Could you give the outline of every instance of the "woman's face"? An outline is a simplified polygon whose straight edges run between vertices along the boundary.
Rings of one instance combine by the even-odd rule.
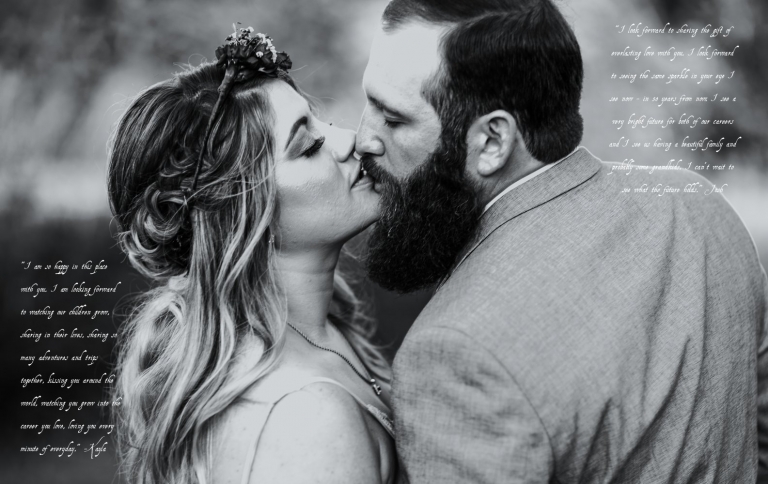
[[[355,135],[353,131],[332,127],[314,117],[306,100],[284,81],[269,82],[266,87],[275,115],[274,141],[275,167],[279,206],[278,224],[281,250],[319,247],[343,243],[377,220],[379,196],[373,189],[373,180],[361,173],[361,163],[354,157]]]

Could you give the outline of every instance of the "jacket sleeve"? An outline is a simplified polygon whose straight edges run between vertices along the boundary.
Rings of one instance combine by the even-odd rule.
[[[509,373],[498,360],[468,335],[454,329],[437,327],[418,331],[408,335],[396,358],[394,366],[393,397],[397,449],[401,459],[401,471],[406,473],[410,484],[443,483],[548,483],[553,464],[550,442],[538,415]]]
[[[758,434],[758,454],[759,458],[758,475],[758,483],[768,483],[768,278],[764,269],[762,269],[763,297],[763,303],[762,312],[759,316],[758,343],[757,368],[758,374],[758,397],[757,401],[758,407],[758,420],[757,424]]]

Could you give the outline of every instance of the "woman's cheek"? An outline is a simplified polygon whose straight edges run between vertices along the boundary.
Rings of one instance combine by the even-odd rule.
[[[298,207],[310,211],[315,211],[325,206],[331,205],[336,199],[336,195],[329,184],[319,177],[313,177],[291,187],[290,192],[290,197]]]
[[[339,183],[334,183],[334,179],[326,174],[307,170],[300,171],[295,169],[278,171],[276,178],[281,213],[286,221],[313,226],[330,223],[334,212],[339,210]]]

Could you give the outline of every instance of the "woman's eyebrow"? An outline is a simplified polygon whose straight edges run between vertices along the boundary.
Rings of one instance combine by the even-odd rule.
[[[303,116],[295,122],[291,129],[287,142],[285,146],[285,151],[289,147],[296,134],[301,126],[307,126],[308,122],[308,116]]]

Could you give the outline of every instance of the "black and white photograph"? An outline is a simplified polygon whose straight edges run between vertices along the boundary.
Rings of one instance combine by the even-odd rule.
[[[494,484],[699,484],[768,483],[768,9],[764,0],[225,0],[0,0],[0,306],[3,356],[0,446],[0,484]]]

